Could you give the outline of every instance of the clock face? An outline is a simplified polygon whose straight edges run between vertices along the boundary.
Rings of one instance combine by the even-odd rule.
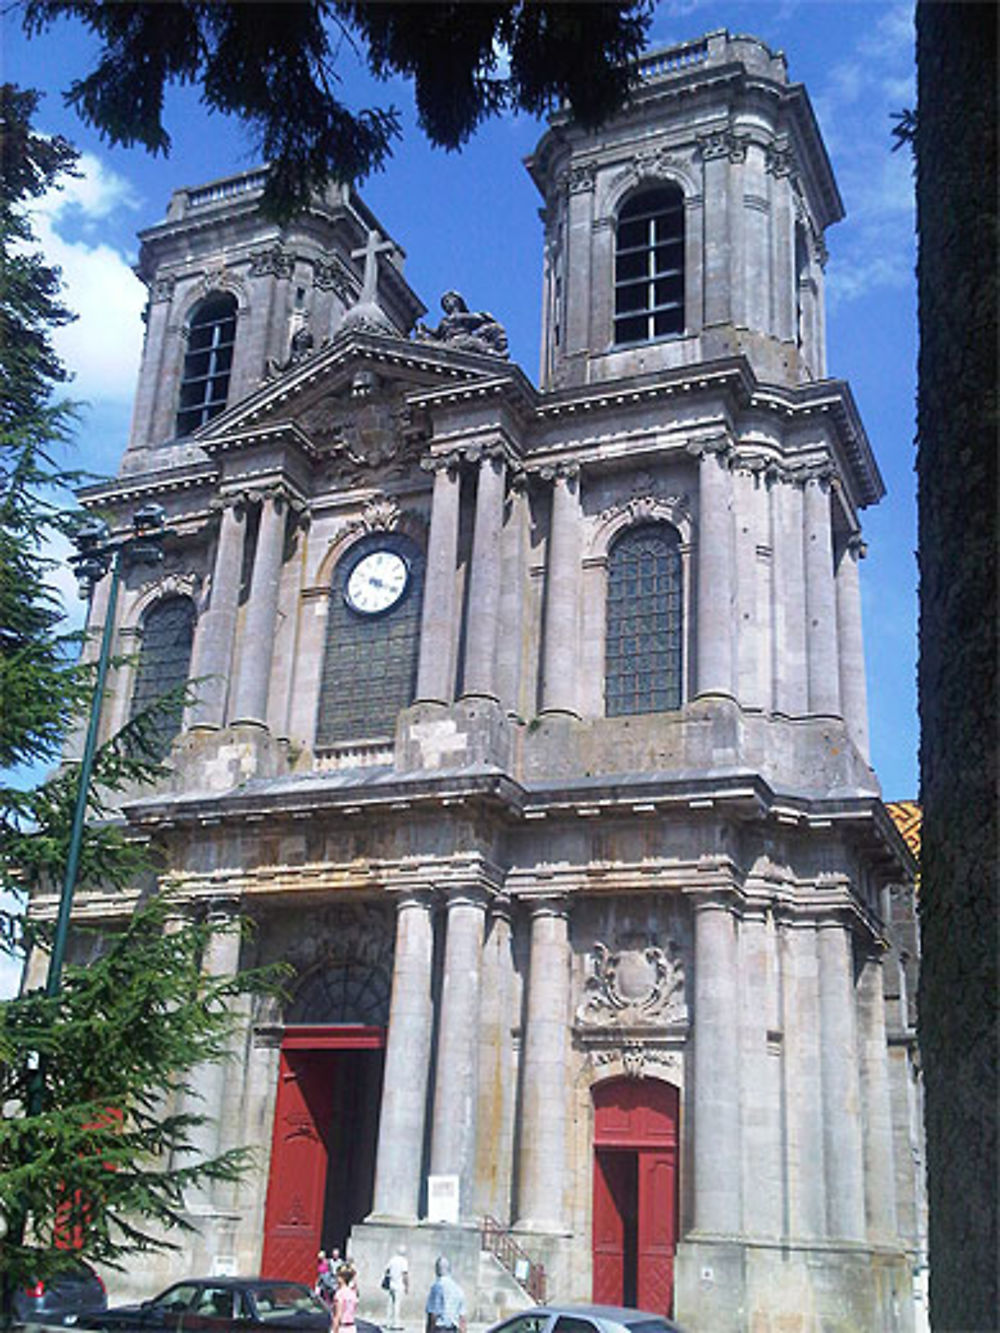
[[[361,559],[348,576],[345,595],[349,607],[362,614],[371,615],[386,611],[399,601],[406,589],[409,575],[408,565],[401,556],[390,550],[373,551]]]

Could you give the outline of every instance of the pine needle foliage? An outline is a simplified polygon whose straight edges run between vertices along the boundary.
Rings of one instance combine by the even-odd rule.
[[[184,1211],[186,1190],[209,1181],[235,1181],[253,1164],[249,1150],[235,1149],[207,1159],[198,1153],[193,1136],[206,1119],[197,1104],[192,1075],[202,1065],[231,1058],[234,1040],[233,1010],[247,993],[272,990],[278,974],[258,970],[220,979],[205,975],[200,963],[219,925],[185,916],[169,893],[154,895],[128,918],[118,935],[94,940],[95,956],[84,966],[67,966],[60,993],[51,999],[38,989],[0,1006],[0,1206],[8,1216],[22,1209],[30,1222],[23,1239],[3,1245],[0,1271],[15,1284],[65,1266],[67,1246],[90,1259],[117,1267],[127,1253],[171,1246],[170,1233],[191,1229]],[[42,1077],[42,1113],[26,1115],[34,1080]]]
[[[203,105],[241,120],[272,169],[262,205],[279,220],[301,210],[329,181],[356,182],[384,166],[401,131],[401,113],[393,106],[353,110],[343,103],[337,64],[346,47],[360,56],[379,80],[403,76],[412,81],[420,127],[434,145],[452,150],[461,146],[484,120],[509,111],[538,115],[564,102],[583,125],[596,126],[623,103],[630,87],[630,65],[641,52],[652,20],[651,0],[595,0],[571,5],[562,0],[490,0],[410,3],[398,0],[299,0],[295,3],[218,4],[213,0],[180,0],[176,3],[93,4],[91,0],[27,0],[22,13],[28,34],[45,32],[62,17],[75,17],[104,44],[91,72],[68,88],[65,101],[110,142],[167,154],[171,140],[163,119],[165,91],[172,84],[200,85]]]

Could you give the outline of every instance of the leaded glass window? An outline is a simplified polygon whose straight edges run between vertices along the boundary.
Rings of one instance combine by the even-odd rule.
[[[614,340],[616,345],[629,345],[684,332],[684,206],[682,191],[675,185],[664,185],[633,196],[620,209],[616,223],[615,250],[615,299]]]
[[[335,568],[331,586],[316,738],[319,747],[350,741],[390,738],[394,733],[397,714],[412,702],[415,689],[425,563],[423,551],[404,534],[376,532],[356,543]],[[406,585],[402,597],[382,613],[364,614],[349,603],[347,592],[351,574],[366,556],[389,550],[407,563]]]
[[[189,322],[177,417],[177,435],[184,436],[191,433],[220,413],[226,406],[235,340],[237,306],[236,299],[230,294],[215,294],[196,305]]]
[[[158,601],[147,613],[142,622],[140,654],[131,702],[131,716],[135,715],[151,707],[172,691],[179,692],[188,680],[192,649],[195,618],[195,608],[190,598],[183,596],[171,596]],[[153,720],[156,756],[161,758],[166,755],[174,738],[180,730],[184,700],[178,696],[169,706],[160,707]]]
[[[385,1027],[388,1023],[391,979],[383,968],[362,963],[346,963],[327,967],[313,972],[304,979],[285,1014],[285,1022],[291,1024],[341,1024]]]
[[[682,583],[679,533],[668,524],[647,524],[629,529],[614,544],[609,555],[606,630],[606,715],[613,716],[667,711],[680,708],[682,683]]]

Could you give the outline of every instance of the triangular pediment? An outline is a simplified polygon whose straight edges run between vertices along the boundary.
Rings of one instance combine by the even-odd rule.
[[[295,364],[276,371],[260,388],[213,419],[194,437],[209,455],[277,432],[286,433],[308,453],[318,457],[338,451],[351,424],[363,419],[365,430],[377,432],[395,421],[397,430],[407,428],[407,396],[493,378],[502,363],[490,356],[458,352],[431,344],[365,332],[343,335]],[[380,449],[374,436],[363,445],[361,456]]]

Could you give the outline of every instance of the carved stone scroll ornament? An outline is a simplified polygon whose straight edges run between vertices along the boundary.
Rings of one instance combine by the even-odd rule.
[[[435,330],[421,323],[417,328],[417,335],[419,339],[444,343],[459,350],[482,353],[506,359],[509,353],[507,335],[503,326],[487,311],[470,312],[462,295],[454,290],[444,293],[440,301],[445,314]]]
[[[613,951],[601,942],[595,943],[592,953],[591,970],[585,985],[584,999],[576,1011],[577,1024],[586,1027],[655,1027],[687,1021],[684,968],[678,945],[671,940],[664,949],[657,946],[623,947]]]
[[[665,1074],[678,1081],[682,1075],[682,1058],[678,1051],[665,1051],[649,1045],[641,1039],[628,1038],[619,1045],[595,1048],[589,1052],[589,1061],[592,1068],[602,1074],[609,1070],[613,1072],[620,1068],[625,1077],[632,1079],[642,1079],[648,1075]]]

